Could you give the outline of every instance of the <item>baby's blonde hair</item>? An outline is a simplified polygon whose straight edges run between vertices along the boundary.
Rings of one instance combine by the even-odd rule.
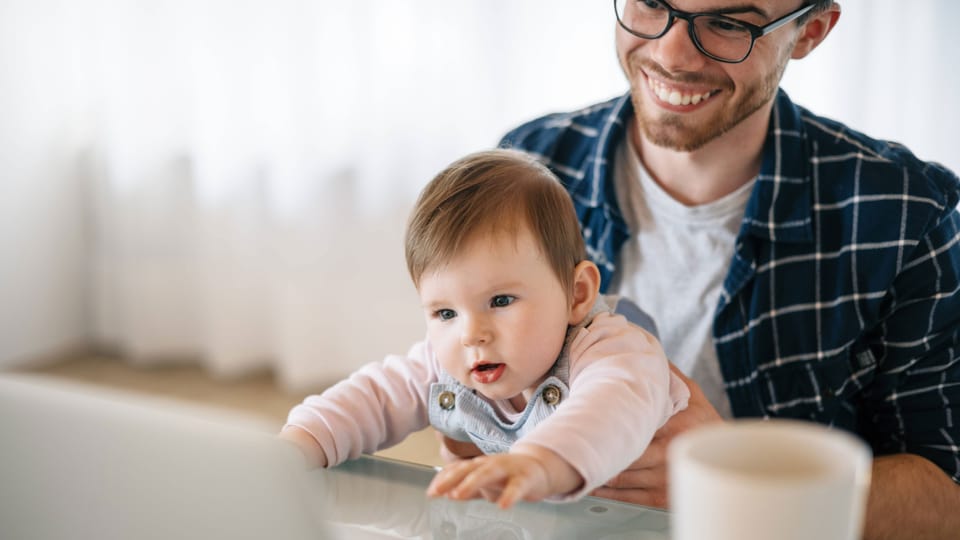
[[[528,154],[513,150],[499,149],[471,154],[455,162],[437,175],[421,192],[408,223],[405,241],[405,254],[410,275],[417,288],[425,271],[452,259],[466,242],[478,234],[516,234],[525,224],[539,243],[541,251],[566,291],[572,291],[574,268],[587,257],[578,220],[569,195],[554,174]]]

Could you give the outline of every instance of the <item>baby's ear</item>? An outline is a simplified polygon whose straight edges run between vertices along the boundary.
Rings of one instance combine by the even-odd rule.
[[[590,312],[593,307],[599,293],[600,275],[598,267],[591,261],[583,260],[574,268],[573,291],[568,324],[573,325],[579,324]]]

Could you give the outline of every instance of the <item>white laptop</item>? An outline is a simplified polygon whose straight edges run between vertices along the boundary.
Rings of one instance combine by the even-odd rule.
[[[232,424],[198,409],[157,401],[134,399],[125,393],[84,390],[84,386],[54,383],[46,379],[22,375],[0,374],[0,538],[7,540],[110,539],[314,539],[331,537],[320,508],[309,507],[301,492],[304,468],[295,448],[265,432]]]

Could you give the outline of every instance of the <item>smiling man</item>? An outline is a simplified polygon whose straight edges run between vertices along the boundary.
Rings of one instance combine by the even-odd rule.
[[[668,421],[644,455],[595,494],[647,505],[664,506],[667,500],[665,448],[675,435],[700,424],[738,417],[779,417],[804,419],[855,432],[872,446],[875,456],[866,534],[870,538],[955,538],[960,526],[960,427],[955,419],[960,399],[960,184],[956,175],[938,164],[922,162],[901,145],[873,139],[795,105],[778,86],[789,60],[804,58],[825,39],[839,19],[840,6],[828,0],[616,0],[616,51],[631,88],[629,94],[576,112],[550,115],[525,124],[507,134],[501,145],[530,151],[556,172],[574,200],[589,254],[601,269],[603,290],[629,296],[655,317],[667,356],[688,379],[693,396],[689,408]]]

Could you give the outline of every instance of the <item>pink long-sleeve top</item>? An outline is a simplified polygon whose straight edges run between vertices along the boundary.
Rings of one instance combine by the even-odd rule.
[[[536,444],[555,452],[577,470],[584,479],[582,489],[563,498],[578,498],[599,486],[623,470],[643,453],[657,429],[673,415],[687,406],[690,390],[672,371],[656,338],[619,315],[601,313],[573,336],[569,345],[569,395],[560,406],[522,439],[526,443]],[[430,384],[437,382],[442,369],[428,342],[419,342],[412,347],[406,356],[390,355],[380,362],[368,364],[320,395],[312,395],[291,410],[286,426],[296,426],[310,433],[326,454],[329,466],[397,444],[411,433],[427,427]],[[489,401],[505,417],[515,412],[508,402]]]

